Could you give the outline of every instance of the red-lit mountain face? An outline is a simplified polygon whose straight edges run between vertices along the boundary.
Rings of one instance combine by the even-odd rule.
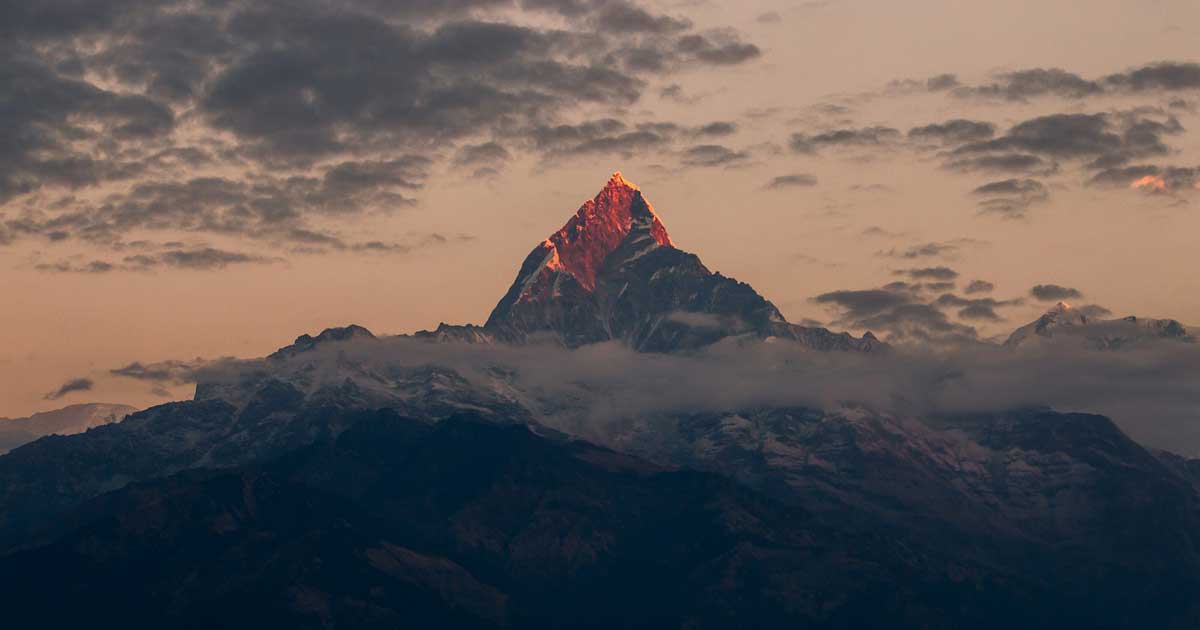
[[[789,324],[775,306],[756,293],[750,286],[708,270],[696,256],[676,248],[660,218],[638,188],[616,173],[594,199],[585,202],[565,226],[534,248],[524,262],[512,286],[489,317],[485,329],[490,336],[508,342],[522,342],[536,335],[547,335],[571,347],[615,339],[624,341],[637,350],[663,352],[698,348],[730,336],[777,337],[798,340],[820,350],[870,350],[880,345],[871,335],[859,339],[818,328],[806,328]],[[453,330],[441,329],[442,334],[453,337]]]
[[[586,201],[566,225],[539,246],[530,257],[540,254],[546,268],[570,274],[585,289],[593,292],[599,274],[606,258],[621,245],[634,229],[646,230],[658,245],[674,247],[665,227],[637,187],[631,184],[619,172],[614,174],[607,184],[594,199]]]

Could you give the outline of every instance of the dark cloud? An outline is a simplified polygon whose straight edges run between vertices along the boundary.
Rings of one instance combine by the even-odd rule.
[[[995,285],[991,282],[980,280],[974,280],[964,289],[964,293],[969,295],[983,293],[990,293],[995,290]]]
[[[203,248],[171,250],[154,255],[137,255],[126,257],[122,262],[130,268],[144,270],[162,267],[205,271],[223,269],[231,265],[244,264],[269,264],[278,260],[267,257],[223,250],[211,247],[201,247]]]
[[[783,22],[783,17],[778,12],[770,11],[760,14],[756,19],[756,21],[762,24],[778,24]]]
[[[884,333],[889,341],[897,343],[912,342],[944,342],[974,340],[978,334],[973,327],[953,322],[936,304],[924,302],[906,286],[892,286],[892,288],[830,292],[816,296],[814,302],[835,308],[839,313],[833,324],[850,328]]]
[[[1183,133],[1183,127],[1176,117],[1153,107],[1120,112],[1089,114],[1053,114],[1022,121],[997,138],[964,143],[946,153],[945,167],[952,170],[1019,173],[1045,175],[1055,173],[1060,160],[1081,161],[1089,169],[1109,169],[1121,166],[1134,159],[1166,155],[1172,151],[1165,137]]]
[[[911,297],[904,293],[883,289],[872,289],[870,290],[842,290],[821,294],[815,297],[814,301],[819,304],[828,304],[837,306],[856,317],[863,317],[875,315],[911,303]]]
[[[1004,173],[1013,173],[1037,175],[1051,175],[1058,171],[1058,164],[1052,160],[1048,160],[1035,155],[1020,153],[1008,153],[1006,154],[970,156],[957,156],[945,162],[944,167],[950,170],[965,172]]]
[[[982,198],[978,203],[981,212],[998,214],[1007,218],[1023,218],[1031,206],[1046,202],[1049,198],[1049,191],[1040,181],[1029,179],[1009,179],[983,185],[973,190],[971,194]]]
[[[688,67],[738,64],[762,54],[732,30],[697,31],[686,18],[663,14],[645,3],[623,0],[473,0],[380,2],[372,0],[237,3],[124,0],[94,4],[49,0],[37,3],[9,3],[0,10],[0,119],[0,206],[26,194],[112,185],[104,193],[4,221],[0,243],[34,235],[57,241],[77,238],[115,248],[134,231],[176,229],[283,243],[302,233],[341,238],[321,224],[345,224],[358,214],[411,206],[431,167],[454,145],[453,164],[482,174],[495,171],[517,150],[556,158],[568,152],[630,154],[670,143],[682,132],[672,123],[620,120],[597,124],[571,118],[584,105],[625,114],[648,87]],[[698,131],[706,136],[731,133],[729,126],[711,125]],[[177,115],[186,116],[187,132],[181,134]]]
[[[931,124],[911,129],[907,135],[910,140],[942,144],[962,144],[990,139],[995,135],[996,129],[994,124],[988,122],[959,119],[955,119],[940,123]]]
[[[1174,91],[1200,89],[1200,64],[1165,61],[1152,64],[1126,72],[1108,75],[1103,82],[1114,89],[1136,92],[1157,91]]]
[[[98,260],[94,260],[88,263],[80,265],[67,261],[59,261],[51,263],[39,263],[34,265],[35,269],[42,272],[61,273],[101,274],[110,272],[116,269],[116,266],[105,261]]]
[[[193,360],[173,360],[151,363],[134,362],[119,368],[110,370],[111,375],[163,384],[184,384],[194,382],[199,371],[211,362],[198,358]]]
[[[915,280],[931,280],[950,281],[958,278],[959,273],[951,268],[943,266],[933,267],[915,268],[896,271],[895,273],[899,275],[905,275]]]
[[[1096,79],[1089,79],[1059,68],[1040,68],[1026,69],[997,75],[993,82],[974,86],[959,86],[952,89],[953,94],[960,97],[998,98],[1013,101],[1024,101],[1035,97],[1052,96],[1071,99],[1079,99],[1107,94],[1166,92],[1200,89],[1200,64],[1183,62],[1163,61]]]
[[[71,393],[92,390],[94,383],[91,379],[85,378],[76,378],[63,383],[58,389],[45,395],[45,400],[57,400]]]
[[[730,166],[739,164],[749,160],[749,154],[743,151],[737,151],[724,146],[708,144],[709,145],[696,145],[685,150],[681,161],[686,166],[707,167]]]
[[[1024,121],[1015,125],[1002,137],[992,140],[963,145],[954,151],[954,155],[965,155],[988,152],[1023,152],[1060,158],[1093,158],[1126,148],[1124,140],[1114,128],[1108,114],[1053,114]],[[1151,149],[1157,151],[1166,149],[1155,146]]]
[[[592,18],[599,31],[619,31],[660,35],[685,31],[691,28],[691,22],[685,19],[654,14],[629,2],[603,2]]]
[[[721,121],[717,121],[702,126],[694,130],[694,135],[715,137],[726,136],[736,133],[738,128],[736,123]]]
[[[1004,318],[997,314],[994,308],[986,305],[975,304],[964,307],[957,311],[957,316],[961,319],[975,321],[984,321],[995,322],[1004,321]]]
[[[814,135],[798,133],[792,135],[789,144],[793,151],[799,153],[814,153],[823,147],[852,146],[861,146],[876,147],[896,142],[902,137],[900,131],[891,127],[875,126],[855,129],[838,129]]]
[[[756,45],[741,42],[727,31],[719,31],[711,33],[687,35],[680,37],[676,44],[676,50],[683,58],[711,65],[733,65],[742,63],[761,57],[761,51]]]
[[[642,124],[632,127],[617,119],[605,118],[574,124],[566,124],[530,129],[528,138],[534,148],[550,158],[558,159],[598,154],[615,154],[628,157],[640,152],[669,145],[681,131],[675,124]]]
[[[958,309],[957,316],[961,319],[977,321],[990,321],[995,322],[1005,320],[995,310],[1002,308],[1020,306],[1024,304],[1024,299],[997,300],[992,298],[966,298],[947,293],[939,296],[933,303],[940,307]]]
[[[1184,192],[1194,193],[1200,191],[1200,167],[1185,167],[1146,165],[1131,166],[1107,169],[1097,172],[1089,181],[1089,185],[1127,188],[1131,188],[1154,194],[1172,194]]]
[[[1097,94],[1103,91],[1103,87],[1097,82],[1087,80],[1073,73],[1057,68],[1036,68],[1001,74],[994,83],[971,87],[959,87],[952,92],[957,96],[975,96],[999,98],[1016,101],[1022,101],[1032,97],[1051,95],[1069,98],[1080,98]]]
[[[926,89],[933,92],[948,90],[961,85],[956,75],[952,74],[940,74],[927,79],[925,83]]]
[[[495,142],[461,146],[454,160],[456,165],[466,167],[478,167],[486,165],[493,165],[506,162],[512,158],[511,153],[501,145]]]
[[[764,187],[770,190],[777,190],[786,188],[807,187],[812,187],[817,185],[818,181],[815,176],[807,174],[790,174],[775,177]]]
[[[1079,290],[1054,284],[1040,284],[1033,287],[1030,291],[1030,295],[1039,301],[1050,302],[1072,299],[1078,299],[1084,296]]]
[[[893,249],[877,252],[877,256],[905,259],[912,259],[956,256],[965,246],[973,246],[984,245],[984,242],[967,238],[962,238],[951,241],[941,242],[931,242],[915,245],[902,249]]]

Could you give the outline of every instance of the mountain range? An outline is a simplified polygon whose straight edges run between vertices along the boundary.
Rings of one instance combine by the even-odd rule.
[[[38,413],[26,418],[10,419],[0,419],[0,455],[40,437],[53,434],[60,435],[71,435],[84,432],[95,427],[118,422],[138,409],[125,405],[95,403],[71,405],[54,411]]]
[[[158,406],[78,435],[44,437],[0,457],[0,582],[11,585],[5,615],[57,625],[120,618],[124,627],[602,627],[1191,628],[1200,624],[1200,462],[1141,447],[1104,416],[1026,405],[986,410],[929,410],[911,394],[879,402],[868,384],[837,377],[847,364],[866,374],[887,369],[896,350],[878,339],[793,324],[750,286],[709,270],[696,255],[680,250],[641,191],[617,174],[560,229],[534,248],[486,322],[381,339],[358,325],[303,336],[269,356],[206,371],[192,400]],[[1083,330],[1088,349],[1122,351],[1147,338],[1192,343],[1185,329],[1170,320],[1096,322],[1063,305],[1009,338],[1010,349]],[[796,365],[810,366],[807,380],[770,382]],[[838,391],[828,400],[811,400],[805,389]]]

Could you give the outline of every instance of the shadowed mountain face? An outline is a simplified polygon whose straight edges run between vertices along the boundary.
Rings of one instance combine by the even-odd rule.
[[[542,439],[522,427],[459,417],[433,426],[378,412],[361,414],[350,431],[261,466],[225,472],[195,472],[132,487],[92,502],[63,524],[55,543],[0,559],[0,577],[7,585],[6,620],[34,619],[53,625],[119,618],[125,628],[388,627],[524,628],[929,627],[999,628],[1050,623],[1063,627],[1120,627],[1135,612],[1124,592],[1117,607],[1082,603],[1133,584],[1092,581],[1090,590],[1054,592],[1045,558],[1029,557],[1021,570],[1009,573],[972,558],[956,557],[860,519],[836,522],[767,499],[714,475],[671,470],[590,445]],[[1156,626],[1167,619],[1159,609],[1135,613]]]
[[[874,339],[794,326],[751,287],[709,271],[696,256],[676,248],[642,193],[618,175],[563,228],[536,248],[484,326],[444,326],[406,338],[380,339],[359,326],[326,330],[198,384],[195,400],[156,407],[80,435],[44,437],[0,457],[0,581],[16,585],[13,614],[51,610],[59,623],[120,616],[128,627],[733,627],[1197,627],[1200,621],[1200,466],[1194,461],[1144,450],[1104,417],[1027,408],[970,414],[925,414],[902,404],[891,410],[851,401],[813,405],[733,403],[708,411],[650,410],[633,417],[602,417],[603,432],[586,424],[627,392],[585,382],[555,390],[494,359],[509,353],[542,360],[545,337],[557,353],[600,358],[623,344],[634,365],[717,354],[787,346],[786,362],[839,356],[875,368],[894,353]],[[1040,340],[1080,330],[1108,334],[1063,307],[1013,337]],[[1137,321],[1121,329],[1175,340],[1175,327]],[[480,351],[454,364],[437,360],[463,349]],[[1101,350],[1128,347],[1109,335]],[[50,606],[66,593],[78,607]]]

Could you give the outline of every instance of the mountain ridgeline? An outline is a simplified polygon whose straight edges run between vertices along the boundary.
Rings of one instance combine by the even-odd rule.
[[[911,404],[741,402],[736,396],[693,408],[620,405],[630,392],[549,369],[550,378],[525,375],[521,369],[559,355],[593,356],[597,373],[610,358],[667,366],[670,381],[690,384],[686,361],[714,350],[722,358],[769,348],[795,350],[778,363],[845,357],[880,370],[897,351],[876,339],[793,325],[752,287],[708,270],[695,255],[678,249],[643,193],[617,174],[558,231],[533,249],[487,321],[386,339],[356,325],[304,336],[267,357],[206,374],[193,400],[155,407],[77,435],[44,437],[0,457],[0,580],[6,621],[54,627],[119,621],[124,628],[391,628],[404,626],[458,628],[1194,628],[1200,626],[1200,462],[1140,447],[1106,417],[1030,406],[981,412],[926,412]],[[1010,349],[1077,332],[1092,350],[1119,350],[1147,339],[1193,342],[1171,322],[1092,322],[1063,305],[1012,336]],[[697,380],[695,397],[722,384]]]

